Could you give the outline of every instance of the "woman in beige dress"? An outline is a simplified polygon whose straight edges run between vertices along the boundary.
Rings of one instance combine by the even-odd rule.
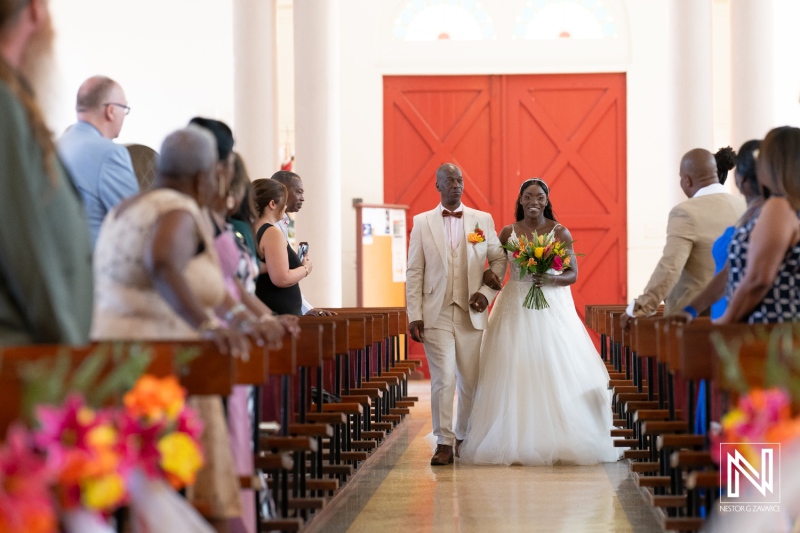
[[[220,193],[214,168],[217,162],[214,138],[207,132],[194,126],[169,135],[162,145],[157,177],[149,191],[126,200],[109,212],[101,228],[94,256],[95,302],[92,339],[188,340],[204,338],[214,340],[223,351],[238,357],[249,350],[246,332],[259,343],[267,342],[269,332],[278,322],[261,322],[248,310],[236,305],[226,291],[214,246],[207,209]],[[196,396],[189,399],[205,423],[202,439],[207,463],[188,495],[219,531],[227,531],[227,520],[241,516],[239,487],[233,464],[221,399],[217,396]],[[216,316],[224,318],[229,327],[222,327]]]

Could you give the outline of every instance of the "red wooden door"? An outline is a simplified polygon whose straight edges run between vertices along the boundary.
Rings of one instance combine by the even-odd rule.
[[[625,74],[604,74],[492,76],[389,76],[384,78],[384,202],[410,205],[409,218],[437,205],[440,197],[434,187],[436,167],[448,161],[460,167],[465,179],[464,204],[492,213],[498,230],[513,221],[513,211],[520,183],[530,177],[540,177],[549,184],[556,215],[572,232],[578,252],[587,254],[580,259],[580,277],[573,289],[577,310],[582,317],[585,303],[620,303],[626,300],[627,259],[626,226],[626,136]],[[410,351],[419,353],[420,347],[411,342]]]
[[[428,77],[384,77],[384,197],[393,199],[395,203],[409,206],[409,222],[413,216],[437,206],[441,198],[435,188],[435,171],[443,163],[452,162],[462,170],[465,184],[463,200],[465,204],[480,210],[492,212],[493,207],[502,203],[500,120],[502,111],[498,80],[487,76],[432,76]]]
[[[583,317],[585,305],[589,303],[623,303],[626,299],[627,283],[626,138],[625,75],[620,73],[605,74],[510,76],[506,78],[504,117],[505,128],[504,173],[508,182],[518,184],[530,177],[540,177],[551,187],[551,199],[557,219],[572,232],[577,252],[586,256],[579,258],[579,278],[572,290],[578,312]],[[509,190],[506,203],[515,195]]]

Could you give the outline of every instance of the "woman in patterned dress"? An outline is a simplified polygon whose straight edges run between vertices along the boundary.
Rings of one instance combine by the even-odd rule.
[[[800,128],[782,127],[771,130],[762,143],[757,160],[757,174],[760,184],[770,193],[757,217],[752,218],[734,233],[728,252],[729,270],[727,288],[729,303],[726,312],[715,322],[721,324],[741,322],[756,323],[794,322],[800,318]]]

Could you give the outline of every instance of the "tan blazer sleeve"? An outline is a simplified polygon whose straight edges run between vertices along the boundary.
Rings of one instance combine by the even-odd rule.
[[[422,308],[425,260],[420,226],[423,224],[423,218],[419,216],[414,218],[412,231],[410,236],[406,277],[406,294],[408,318],[409,322],[420,321],[423,319]]]
[[[661,258],[644,291],[635,301],[633,312],[634,316],[650,316],[656,313],[658,307],[676,284],[691,253],[696,237],[696,229],[693,220],[680,204],[670,212],[667,231],[667,240]]]

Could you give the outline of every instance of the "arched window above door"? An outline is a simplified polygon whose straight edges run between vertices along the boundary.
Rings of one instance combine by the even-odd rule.
[[[478,0],[409,0],[394,21],[393,36],[395,40],[406,41],[434,41],[438,40],[475,41],[494,39],[496,35],[492,19],[485,7]]]
[[[517,16],[513,32],[513,38],[520,39],[542,40],[567,38],[576,39],[604,39],[617,37],[617,27],[610,11],[606,8],[601,0],[529,0]]]

